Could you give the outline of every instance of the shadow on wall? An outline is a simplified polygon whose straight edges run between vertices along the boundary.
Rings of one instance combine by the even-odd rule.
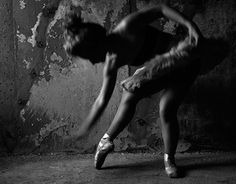
[[[6,149],[7,153],[12,153],[14,150],[17,144],[17,137],[14,133],[16,132],[16,128],[10,124],[12,123],[7,120],[4,120],[4,119],[0,117],[0,143],[2,143],[2,146]],[[9,126],[10,125],[12,126]]]
[[[224,149],[236,150],[236,136],[235,132],[236,128],[236,109],[232,108],[236,101],[236,89],[235,68],[233,63],[236,57],[235,48],[236,36],[235,23],[231,23],[227,28],[225,38],[207,38],[203,44],[203,50],[202,69],[199,77],[196,81],[185,103],[190,104],[194,106],[193,111],[194,117],[196,117],[196,121],[191,126],[196,128],[189,134],[189,142],[216,148],[217,149],[223,148]],[[198,13],[203,14],[206,10],[206,6],[209,1],[195,0],[189,0],[191,1],[184,0],[184,6],[183,13],[191,19]],[[213,6],[218,1],[210,1]],[[189,111],[187,108],[183,111]],[[185,131],[189,132],[185,127]],[[229,16],[227,19],[231,20]]]
[[[230,26],[231,22],[229,21],[226,28],[225,35],[221,34],[222,38],[213,38],[215,37],[206,38],[202,44],[203,50],[202,68],[199,77],[196,81],[186,99],[180,109],[179,113],[182,138],[185,138],[192,144],[202,145],[213,148],[220,149],[219,145],[223,148],[232,149],[236,149],[236,135],[233,130],[236,130],[235,116],[236,112],[231,107],[236,98],[236,87],[234,87],[236,80],[230,72],[230,66],[233,61],[231,56],[233,52],[232,47],[235,43],[235,39],[231,36],[236,35],[232,33],[233,27]],[[210,5],[215,3],[218,1],[188,0],[166,0],[173,7],[180,10],[186,16],[190,19],[193,19],[196,14],[204,14],[207,12]],[[184,33],[180,26],[175,31],[176,34],[184,35]],[[199,22],[199,26],[205,28],[208,21]],[[143,2],[147,3],[154,2],[154,0],[140,0],[139,2]],[[135,128],[140,127],[138,123],[135,122],[131,125]],[[210,33],[205,29],[205,33],[219,35],[217,31]],[[134,134],[139,138],[140,134],[136,133]],[[229,16],[225,18],[231,20]],[[136,69],[131,69],[131,73]],[[156,0],[153,4],[157,4]]]
[[[203,49],[202,49],[203,51],[202,56],[203,54],[202,61],[202,66],[200,74],[206,74],[212,70],[218,65],[224,61],[224,59],[228,56],[230,49],[230,43],[226,40],[222,38],[205,38],[202,44]]]
[[[190,94],[185,103],[190,104],[194,104],[196,108],[194,111],[198,120],[194,123],[197,123],[195,131],[199,133],[199,135],[189,135],[189,141],[198,144],[206,146],[213,148],[236,150],[236,136],[235,132],[236,128],[236,115],[235,117],[236,112],[233,107],[232,102],[236,100],[235,86],[236,80],[232,80],[233,75],[229,72],[230,70],[230,63],[233,62],[231,57],[228,57],[232,50],[230,45],[230,41],[219,38],[220,39],[210,38],[204,42],[204,49],[201,74],[197,80],[195,84],[191,90]]]

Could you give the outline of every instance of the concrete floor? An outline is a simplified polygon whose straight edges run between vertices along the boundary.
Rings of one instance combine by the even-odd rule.
[[[162,156],[157,154],[133,154],[115,153],[108,156],[106,161],[102,170],[95,170],[93,167],[93,155],[69,155],[64,153],[41,156],[32,155],[28,156],[2,157],[0,159],[0,184],[109,184],[107,183],[116,184],[164,184],[168,183],[181,184],[236,184],[236,152],[207,152],[203,153],[193,153],[177,154],[177,162],[184,172],[183,177],[178,179],[169,179],[165,174],[163,168]]]

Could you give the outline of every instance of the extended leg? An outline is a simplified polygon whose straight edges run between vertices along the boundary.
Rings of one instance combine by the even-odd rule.
[[[122,97],[118,110],[108,130],[101,140],[100,141],[97,148],[95,156],[95,163],[94,161],[95,168],[100,169],[102,166],[108,153],[110,153],[114,148],[114,146],[113,141],[120,132],[125,128],[132,118],[134,114],[136,106],[136,104],[138,100],[137,95],[134,94],[126,91],[124,91]]]
[[[111,140],[115,139],[118,134],[126,127],[133,117],[134,113],[135,113],[136,105],[138,101],[138,99],[137,95],[134,94],[126,91],[124,91],[122,97],[119,107],[115,116],[108,130],[107,129],[107,134],[109,135]]]

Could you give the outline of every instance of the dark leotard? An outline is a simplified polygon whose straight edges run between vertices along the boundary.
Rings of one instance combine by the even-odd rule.
[[[198,74],[200,69],[201,64],[199,59],[193,59],[190,57],[195,57],[199,49],[197,47],[191,54],[189,58],[191,58],[190,62],[185,62],[186,64],[180,67],[173,66],[174,70],[165,74],[160,77],[150,80],[140,87],[137,87],[134,92],[144,94],[152,94],[157,92],[157,91],[172,85],[183,85],[190,86]],[[173,36],[169,34],[161,32],[151,26],[147,26],[144,31],[145,37],[143,44],[138,55],[136,56],[134,64],[132,62],[132,66],[142,66],[144,63],[153,58],[157,55],[163,54],[167,52],[180,41],[180,36]]]
[[[167,52],[170,47],[171,40],[173,40],[173,36],[167,33],[162,32],[155,28],[151,26],[146,26],[144,29],[144,34],[145,34],[143,43],[139,53],[135,58],[134,63],[133,61],[132,66],[139,66],[143,64],[154,57],[158,54],[162,54],[166,52]]]

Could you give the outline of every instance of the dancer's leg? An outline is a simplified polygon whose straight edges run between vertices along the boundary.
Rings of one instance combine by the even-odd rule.
[[[178,101],[180,101],[179,92],[171,88],[166,90],[165,91],[162,96],[160,101],[160,105],[159,109],[160,113],[161,125],[162,135],[164,143],[164,152],[170,155],[174,155],[177,145],[179,133],[179,128],[177,118],[177,110],[179,105]]]
[[[179,173],[177,168],[175,164],[175,160],[174,156],[176,151],[179,135],[179,127],[177,119],[177,111],[180,104],[182,100],[185,95],[188,88],[188,86],[184,85],[183,85],[179,83],[177,86],[177,84],[172,87],[167,88],[163,93],[160,102],[160,107],[159,107],[161,123],[162,134],[164,145],[164,153],[165,151],[164,157],[165,169],[168,176],[173,178],[175,177],[179,177]]]
[[[122,98],[116,114],[109,128],[106,133],[109,135],[111,140],[115,139],[118,134],[126,127],[133,117],[134,113],[135,113],[136,105],[139,99],[137,95],[133,93],[131,93],[127,91],[123,91]]]
[[[137,95],[134,94],[126,91],[124,91],[122,97],[118,110],[109,128],[106,133],[100,141],[97,148],[95,156],[95,163],[94,161],[95,168],[100,169],[102,166],[106,158],[107,154],[111,152],[114,148],[114,146],[113,141],[120,132],[125,128],[132,118],[134,114],[136,106],[138,100]]]

